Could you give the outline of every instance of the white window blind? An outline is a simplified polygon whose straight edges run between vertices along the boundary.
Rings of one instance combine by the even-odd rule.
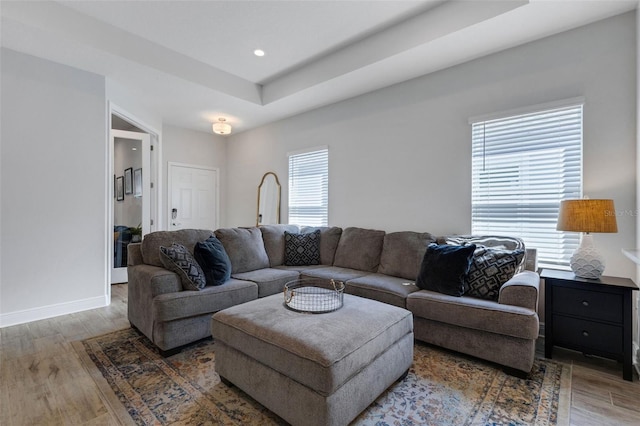
[[[289,154],[289,199],[288,203],[289,219],[288,223],[306,226],[327,226],[328,222],[328,148],[324,148],[306,152]]]
[[[581,198],[582,166],[582,105],[573,105],[531,113],[484,121],[472,122],[472,233],[480,235],[508,235],[522,238],[526,246],[538,249],[538,262],[544,266],[567,266],[573,252],[579,244],[580,234],[556,231],[557,216],[561,199]]]

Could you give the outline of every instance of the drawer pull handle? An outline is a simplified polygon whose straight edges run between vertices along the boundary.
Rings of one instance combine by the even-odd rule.
[[[589,305],[589,302],[585,300],[586,301],[582,301],[582,305],[586,307],[590,306]]]
[[[582,333],[583,336],[585,337],[589,337],[589,335],[588,331],[583,330]]]

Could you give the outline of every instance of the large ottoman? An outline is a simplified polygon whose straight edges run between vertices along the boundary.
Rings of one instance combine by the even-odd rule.
[[[224,382],[234,384],[292,425],[346,425],[368,406],[386,389],[408,371],[413,359],[413,323],[411,313],[404,309],[372,300],[344,294],[344,306],[336,311],[323,314],[307,314],[292,311],[285,307],[283,295],[279,294],[252,301],[223,310],[212,316],[212,334],[215,340],[216,368]]]

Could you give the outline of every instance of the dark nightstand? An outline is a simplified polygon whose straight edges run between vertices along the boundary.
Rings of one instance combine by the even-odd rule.
[[[552,358],[553,345],[575,350],[588,354],[616,360],[623,363],[623,379],[632,381],[632,292],[639,288],[631,279],[603,276],[597,280],[586,279],[575,277],[574,272],[544,269],[541,274],[541,278],[545,279],[545,357]]]

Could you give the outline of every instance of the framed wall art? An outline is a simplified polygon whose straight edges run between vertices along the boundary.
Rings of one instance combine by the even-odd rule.
[[[134,193],[134,197],[142,197],[142,169],[140,168],[135,170],[134,169],[133,179]]]
[[[116,197],[117,201],[121,201],[124,200],[124,178],[125,177],[121,176],[116,178]]]
[[[127,168],[124,172],[124,193],[128,195],[133,193],[133,178],[132,173],[133,169],[131,168]]]

